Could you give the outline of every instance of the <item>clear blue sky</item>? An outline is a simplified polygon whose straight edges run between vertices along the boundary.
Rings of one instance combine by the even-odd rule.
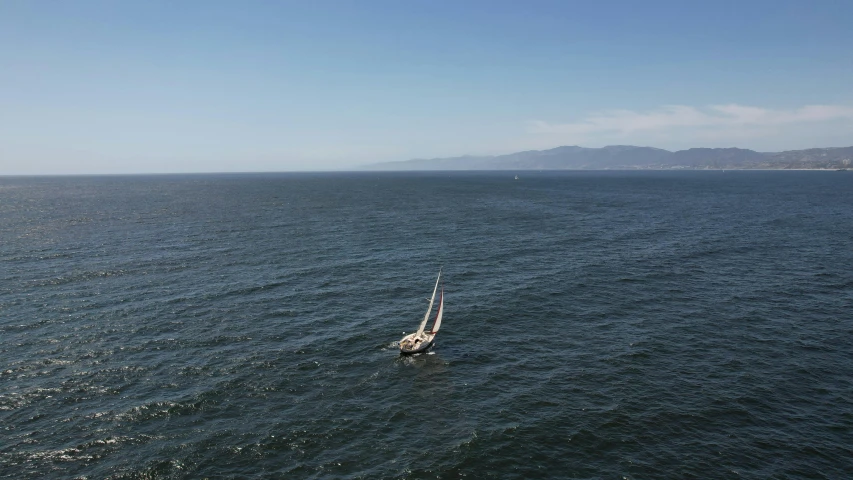
[[[313,170],[351,167],[370,162],[468,154],[492,154],[576,144],[591,147],[625,143],[668,148],[735,146],[765,151],[853,144],[853,2],[727,1],[586,1],[233,1],[163,2],[3,0],[0,4],[0,174],[31,174]]]

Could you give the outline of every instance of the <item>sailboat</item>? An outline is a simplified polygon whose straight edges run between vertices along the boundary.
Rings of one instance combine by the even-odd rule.
[[[425,331],[429,316],[432,310],[441,275],[441,270],[437,278],[432,296],[426,313],[416,332],[406,336],[400,341],[400,350],[402,354],[413,354],[423,352],[432,346],[436,335],[440,327],[443,314],[443,286],[441,290],[439,304],[431,331]]]

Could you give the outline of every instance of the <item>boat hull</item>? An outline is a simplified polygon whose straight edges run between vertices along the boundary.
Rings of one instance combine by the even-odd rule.
[[[435,335],[429,334],[422,334],[419,336],[415,333],[402,338],[400,342],[400,348],[401,354],[407,355],[421,353],[429,349],[434,343]]]
[[[434,341],[429,341],[424,345],[422,344],[414,349],[407,349],[403,347],[400,348],[401,354],[406,355],[410,355],[424,352],[428,350],[434,343]]]

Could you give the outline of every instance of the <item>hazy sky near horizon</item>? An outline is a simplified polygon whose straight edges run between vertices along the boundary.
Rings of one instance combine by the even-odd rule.
[[[148,1],[144,2],[3,0],[0,4],[0,174],[55,174],[315,170],[350,168],[364,163],[469,154],[495,154],[568,145],[598,147],[613,144],[645,145],[674,150],[692,147],[737,147],[768,151],[853,144],[853,1],[604,1],[596,2],[491,0],[481,1]]]

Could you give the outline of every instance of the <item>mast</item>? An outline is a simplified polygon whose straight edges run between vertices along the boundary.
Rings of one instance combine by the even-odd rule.
[[[425,327],[428,320],[429,315],[433,305],[439,282],[441,273],[440,269],[436,282],[432,296],[430,300],[430,303],[423,320],[419,326],[417,333],[417,336],[420,336],[423,332]]]

